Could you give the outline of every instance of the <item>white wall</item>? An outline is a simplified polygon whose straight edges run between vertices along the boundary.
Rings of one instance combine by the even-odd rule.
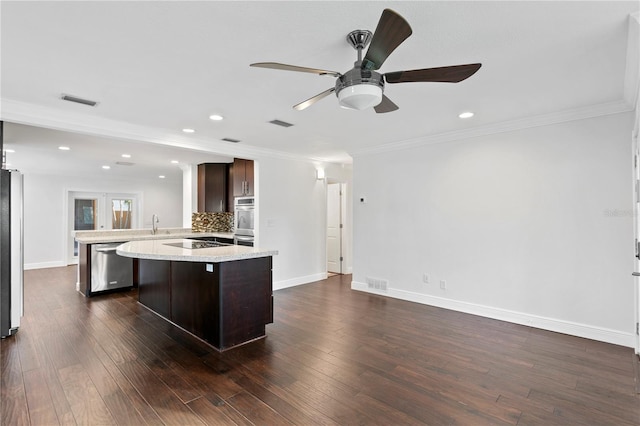
[[[366,277],[390,280],[387,295],[629,346],[634,346],[634,283],[631,276],[634,265],[631,134],[634,114],[625,113],[397,151],[354,158],[354,200],[366,196],[366,204],[354,201],[354,265],[353,288],[367,291]],[[422,283],[423,273],[429,274],[430,284]],[[440,280],[446,280],[446,290],[440,288]]]
[[[160,227],[182,227],[182,181],[173,182],[168,180],[148,181],[137,181],[71,176],[45,175],[34,173],[25,173],[24,178],[24,260],[26,269],[46,267],[65,266],[67,261],[66,250],[67,237],[65,230],[67,203],[67,191],[103,192],[108,193],[137,192],[142,194],[141,209],[143,227],[151,227],[151,214],[156,213],[160,216]]]
[[[315,167],[311,162],[270,158],[258,158],[257,167],[259,179],[257,187],[258,193],[258,219],[259,232],[257,246],[279,250],[279,254],[273,258],[273,270],[274,290],[326,278],[326,243],[325,239],[326,215],[326,190],[324,182],[315,178]]]

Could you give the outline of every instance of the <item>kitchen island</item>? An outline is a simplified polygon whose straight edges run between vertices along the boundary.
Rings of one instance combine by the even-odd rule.
[[[189,228],[162,228],[160,229],[138,229],[75,231],[75,240],[78,244],[78,272],[76,286],[76,290],[89,297],[108,292],[137,287],[137,260],[129,260],[128,266],[125,259],[121,259],[115,255],[115,248],[125,242],[145,240],[180,239],[186,238],[195,239],[202,239],[233,243],[234,234],[230,232],[196,232]],[[111,268],[112,264],[116,269]]]
[[[138,259],[137,277],[139,302],[160,316],[198,337],[221,351],[264,337],[266,324],[273,322],[272,271],[272,257],[277,251],[244,246],[220,245],[187,239],[166,239],[132,241],[119,246],[116,251],[118,255]]]

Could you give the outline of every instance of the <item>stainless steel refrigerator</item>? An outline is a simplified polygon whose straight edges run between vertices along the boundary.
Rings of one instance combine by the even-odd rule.
[[[19,171],[2,169],[0,173],[0,330],[2,338],[15,334],[18,330],[23,312],[23,176]]]

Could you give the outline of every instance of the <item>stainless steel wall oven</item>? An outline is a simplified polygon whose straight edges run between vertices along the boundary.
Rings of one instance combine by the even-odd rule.
[[[234,203],[234,233],[236,237],[235,244],[246,245],[253,245],[254,229],[254,223],[255,201],[254,197],[236,197]]]

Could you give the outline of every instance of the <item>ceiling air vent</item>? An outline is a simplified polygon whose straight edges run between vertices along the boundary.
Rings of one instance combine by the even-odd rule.
[[[275,119],[271,121],[269,121],[269,123],[280,126],[284,127],[286,127],[284,128],[293,126],[293,124],[279,120]]]
[[[131,166],[135,164],[135,163],[123,161],[117,161],[116,163],[117,165],[126,166]]]
[[[223,142],[224,141],[235,143],[239,143],[240,141],[240,140],[229,138],[222,138]]]
[[[61,99],[67,101],[81,104],[93,107],[97,106],[97,102],[95,101],[84,99],[69,95],[63,94],[62,93],[61,98]]]

